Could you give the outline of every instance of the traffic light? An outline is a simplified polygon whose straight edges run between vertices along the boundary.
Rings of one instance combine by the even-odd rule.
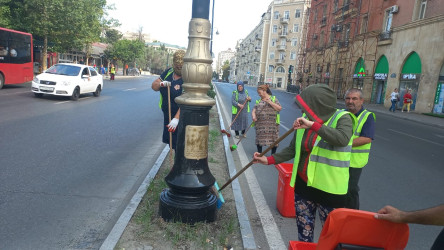
[[[290,65],[289,68],[289,70],[288,70],[290,74],[293,72],[293,65]]]

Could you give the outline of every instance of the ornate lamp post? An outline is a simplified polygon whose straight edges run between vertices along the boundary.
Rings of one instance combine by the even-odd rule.
[[[210,88],[209,84],[212,76],[211,57],[209,46],[211,29],[209,18],[209,0],[193,0],[192,18],[189,24],[189,40],[182,70],[184,94],[174,100],[180,105],[180,113],[175,160],[172,170],[165,178],[169,188],[163,191],[160,196],[159,213],[165,221],[181,221],[187,223],[193,223],[201,221],[213,222],[216,218],[216,207],[217,197],[209,192],[215,181],[208,167],[209,110],[215,104],[215,100],[207,96],[207,92]]]

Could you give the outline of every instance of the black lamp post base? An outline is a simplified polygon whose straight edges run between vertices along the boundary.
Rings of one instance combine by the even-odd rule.
[[[217,201],[217,197],[209,192],[198,194],[187,194],[175,193],[170,189],[166,189],[160,194],[159,212],[161,217],[166,221],[171,221],[175,222],[179,221],[184,223],[193,224],[197,222],[214,222],[216,219]]]

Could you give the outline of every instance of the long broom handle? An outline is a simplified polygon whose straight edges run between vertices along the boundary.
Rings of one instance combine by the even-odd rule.
[[[256,121],[252,121],[250,125],[246,130],[244,133],[244,135],[246,135],[248,131],[253,125],[255,122]],[[242,139],[246,137],[241,137],[240,139],[236,144],[236,145],[240,145],[239,144],[242,140]],[[260,113],[262,112],[258,112],[256,113]],[[257,117],[257,114],[256,115]]]
[[[239,115],[245,106],[246,102],[247,104],[247,98],[243,104],[243,107],[240,109],[238,113],[235,117],[230,125],[227,129],[230,130],[231,126],[232,126]]]
[[[268,152],[275,146],[289,135],[294,131],[293,127],[292,129],[288,130],[285,134],[280,137],[259,155],[259,157],[261,157],[265,155]],[[221,191],[233,181],[246,170],[252,165],[254,160],[252,160],[243,168],[237,173],[219,189],[219,193]]]
[[[168,100],[168,110],[169,120],[169,124],[171,121],[171,102],[170,98],[171,100],[170,93],[170,86],[167,86]],[[169,139],[170,153],[172,150],[172,133],[173,132],[169,131]]]

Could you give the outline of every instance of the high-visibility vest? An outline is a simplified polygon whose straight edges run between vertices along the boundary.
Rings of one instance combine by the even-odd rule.
[[[167,79],[167,77],[173,73],[174,69],[175,68],[171,68],[167,73],[164,79],[163,79],[159,78],[163,81],[165,79]],[[159,104],[158,104],[160,109],[161,109],[163,100],[161,93],[160,96]]]
[[[278,111],[276,111],[276,124],[280,124],[280,112]],[[273,103],[275,103],[276,99],[276,97],[275,96],[271,96],[270,98]],[[259,104],[261,100],[256,100],[256,104]]]
[[[307,170],[307,186],[315,188],[331,194],[342,195],[346,194],[348,190],[349,172],[352,143],[352,137],[347,146],[343,147],[330,145],[319,136],[318,135],[310,155]],[[296,134],[295,155],[290,186],[294,188],[300,157],[300,152],[302,147],[302,138],[306,129],[297,129]],[[341,110],[337,110],[334,114],[325,124],[329,127],[336,128],[338,120],[344,115],[350,115],[353,121],[354,127],[356,123],[356,120],[349,112]]]
[[[352,153],[350,163],[350,167],[355,168],[362,168],[368,163],[369,155],[371,147],[371,142],[369,143],[364,145],[353,147],[352,148]],[[363,110],[359,116],[357,118],[357,125],[353,135],[352,139],[354,139],[360,136],[363,126],[367,120],[370,115],[373,115],[373,117],[376,121],[375,114],[367,110]]]
[[[110,72],[111,74],[115,74],[115,67],[111,67]]]
[[[238,102],[239,92],[236,90],[235,90],[232,92],[236,94],[235,100],[237,101],[235,102]],[[237,107],[232,105],[232,114],[237,114]],[[248,101],[247,104],[247,112],[250,112],[250,106]],[[245,91],[248,98],[248,95],[249,97],[248,92],[245,88]]]

